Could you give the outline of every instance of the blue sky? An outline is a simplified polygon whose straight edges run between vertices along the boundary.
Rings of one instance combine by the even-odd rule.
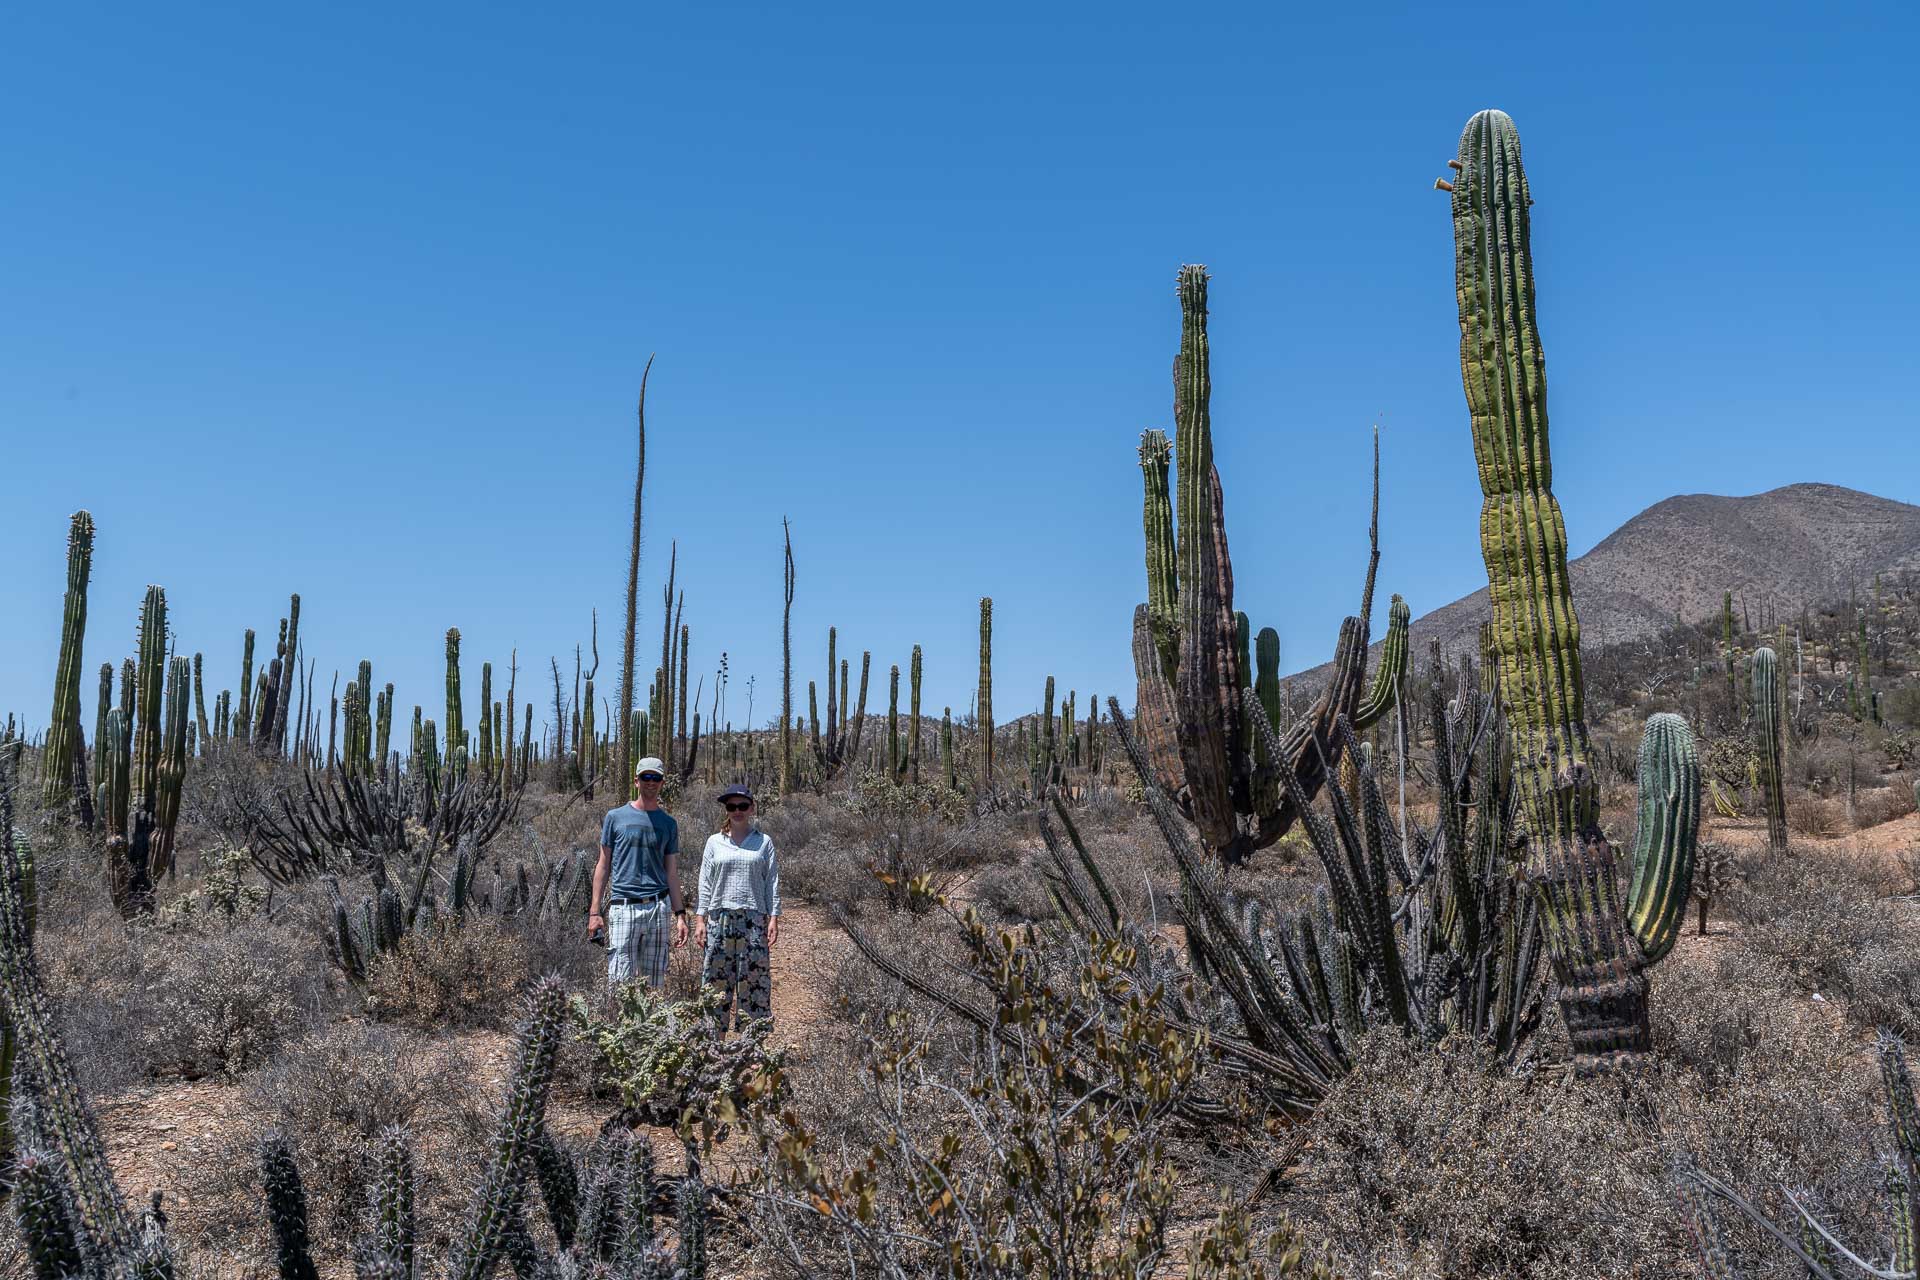
[[[1914,299],[1920,276],[1912,6],[1633,5],[1492,12],[1375,5],[1346,14],[1107,5],[920,7],[574,6],[536,16],[499,5],[19,7],[0,55],[7,190],[0,202],[0,492],[10,532],[0,600],[0,707],[45,722],[57,643],[67,514],[84,505],[99,521],[86,666],[130,653],[143,584],[167,586],[180,650],[205,652],[212,693],[236,683],[243,627],[270,635],[294,590],[320,686],[361,659],[436,716],[444,629],[463,629],[470,700],[482,658],[538,674],[602,616],[603,689],[617,664],[636,387],[652,352],[642,670],[657,660],[660,577],[677,538],[697,671],[730,651],[735,719],[755,673],[757,719],[778,699],[782,515],[795,527],[797,677],[822,675],[827,625],[884,671],[923,644],[931,711],[971,700],[979,596],[996,598],[996,707],[1002,719],[1038,703],[1044,678],[1131,701],[1128,619],[1143,592],[1136,435],[1169,424],[1179,264],[1211,265],[1215,427],[1241,608],[1280,631],[1289,670],[1326,659],[1363,569],[1369,428],[1383,426],[1382,586],[1425,612],[1485,583],[1457,350],[1446,199],[1430,189],[1474,109],[1509,110],[1526,144],[1559,493],[1576,553],[1673,492],[1748,493],[1814,479],[1916,501]]]

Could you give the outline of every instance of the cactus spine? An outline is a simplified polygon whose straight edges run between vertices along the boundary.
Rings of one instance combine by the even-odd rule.
[[[92,552],[95,529],[91,514],[82,509],[71,516],[68,546],[68,576],[52,706],[43,753],[43,803],[48,809],[63,808],[72,801],[77,753],[82,749],[82,734],[80,681]]]
[[[113,704],[113,664],[102,662],[99,674],[94,740],[94,768],[97,776],[101,768],[105,750],[107,718]]]
[[[993,751],[994,729],[992,702],[991,645],[992,619],[992,601],[990,597],[982,597],[980,604],[980,636],[976,718],[982,753],[982,793],[990,793],[993,786]]]
[[[1578,625],[1568,584],[1565,526],[1552,492],[1543,358],[1535,317],[1529,226],[1530,197],[1514,123],[1501,111],[1474,115],[1462,134],[1451,201],[1464,385],[1483,496],[1481,538],[1492,600],[1492,646],[1502,696],[1509,710],[1515,778],[1526,837],[1526,873],[1542,913],[1577,1071],[1599,1072],[1636,1058],[1650,1048],[1646,971],[1668,931],[1667,913],[1683,910],[1690,886],[1693,829],[1682,819],[1648,822],[1648,803],[1683,808],[1690,798],[1642,791],[1642,824],[1665,834],[1641,849],[1635,884],[1655,887],[1630,933],[1610,848],[1598,825],[1598,792],[1584,718]],[[1676,739],[1668,744],[1683,757],[1691,745]]]
[[[1780,854],[1788,849],[1784,794],[1784,767],[1778,661],[1773,648],[1763,647],[1754,652],[1751,671],[1754,727],[1761,787],[1766,812],[1770,852]]]
[[[946,772],[946,784],[949,791],[958,790],[953,737],[951,708],[946,706],[943,710],[943,717],[941,733],[941,752]]]

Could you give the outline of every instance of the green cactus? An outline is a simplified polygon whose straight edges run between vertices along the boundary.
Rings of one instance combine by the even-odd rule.
[[[68,547],[68,576],[53,699],[43,751],[42,804],[49,810],[63,810],[73,799],[76,753],[81,750],[81,671],[87,608],[87,596],[95,529],[91,514],[83,510],[71,515]]]
[[[1054,767],[1056,754],[1054,714],[1055,710],[1055,678],[1050,674],[1045,680],[1042,721],[1035,735],[1036,764],[1039,770],[1050,775]]]
[[[946,784],[949,791],[957,791],[958,787],[952,725],[951,707],[944,707],[941,735],[941,752],[946,772]]]
[[[922,647],[916,643],[912,651],[910,666],[910,715],[907,753],[911,774],[911,782],[917,786],[920,780],[922,672]]]
[[[276,1133],[268,1136],[261,1145],[261,1164],[267,1216],[275,1239],[277,1267],[281,1280],[319,1280],[311,1255],[308,1202],[290,1142],[285,1135]]]
[[[94,769],[97,776],[102,766],[103,754],[105,749],[107,717],[113,705],[113,664],[102,662],[99,674],[94,740]]]
[[[152,873],[173,873],[175,839],[188,758],[187,741],[188,722],[186,702],[191,663],[185,658],[175,658],[170,662],[166,686],[166,709],[152,814],[153,826],[149,860]]]
[[[1655,964],[1670,952],[1682,924],[1694,876],[1700,809],[1700,767],[1693,735],[1681,716],[1661,712],[1649,718],[1642,737],[1636,772],[1639,803],[1639,816],[1626,915],[1628,926],[1638,941],[1646,964]]]
[[[460,631],[456,628],[449,628],[445,637],[446,677],[446,694],[445,727],[449,761],[451,761],[454,747],[462,741],[464,736],[460,668]]]
[[[1363,731],[1371,727],[1396,705],[1402,686],[1410,671],[1409,644],[1410,609],[1399,594],[1392,595],[1389,613],[1389,627],[1370,693],[1357,709],[1353,718],[1354,728]]]
[[[203,679],[203,655],[197,651],[192,657],[192,678],[195,718],[199,741],[202,745],[201,752],[210,751],[212,740],[204,698]]]
[[[491,1144],[490,1155],[465,1228],[455,1245],[448,1280],[485,1280],[499,1256],[511,1220],[517,1216],[532,1151],[539,1138],[556,1055],[567,1023],[567,992],[558,976],[544,979],[535,986],[519,1030],[509,1088]]]
[[[138,773],[138,808],[151,819],[158,799],[158,782],[162,748],[164,686],[167,666],[167,609],[164,588],[149,584],[140,614],[138,673],[136,690],[137,716],[134,722],[134,766]]]
[[[679,1181],[677,1200],[677,1216],[679,1231],[679,1244],[677,1254],[678,1274],[689,1280],[707,1280],[707,1225],[708,1203],[706,1186],[697,1173],[691,1173]]]
[[[1480,537],[1490,582],[1493,655],[1511,726],[1515,780],[1526,839],[1526,875],[1543,916],[1577,1071],[1596,1073],[1635,1059],[1649,1049],[1646,971],[1672,929],[1668,916],[1685,909],[1696,829],[1682,815],[1698,810],[1691,797],[1642,784],[1642,830],[1650,826],[1664,838],[1641,849],[1634,879],[1640,895],[1631,934],[1609,845],[1598,824],[1598,791],[1584,717],[1578,626],[1568,583],[1565,525],[1552,491],[1543,358],[1535,317],[1528,192],[1517,132],[1506,114],[1489,110],[1472,117],[1461,137],[1452,201],[1463,378],[1483,496]],[[1692,744],[1650,722],[1648,736],[1684,758]],[[1648,823],[1649,804],[1663,820]]]
[[[826,683],[827,715],[825,726],[825,750],[828,758],[837,764],[839,756],[839,717],[844,714],[844,688],[836,701],[835,679],[837,644],[837,627],[829,626]],[[840,678],[841,686],[845,685],[845,677],[843,673]]]
[[[478,764],[483,778],[489,779],[493,777],[495,765],[495,733],[492,714],[491,662],[483,662],[481,670],[480,720],[478,747]],[[590,694],[587,699],[587,711],[590,716],[592,699]]]
[[[990,597],[982,597],[980,603],[980,633],[976,720],[982,755],[982,794],[992,793],[993,785],[994,724],[992,701],[991,635],[992,631],[992,601]]]
[[[1762,796],[1766,811],[1770,852],[1777,854],[1785,853],[1788,843],[1785,810],[1784,784],[1785,780],[1783,734],[1780,711],[1782,705],[1777,656],[1771,647],[1762,647],[1754,652],[1751,672],[1755,742]]]
[[[247,738],[253,722],[253,668],[256,633],[251,629],[244,631],[242,669],[237,704],[234,736]]]
[[[1183,333],[1175,366],[1175,426],[1171,450],[1163,431],[1144,432],[1139,453],[1143,477],[1148,601],[1135,610],[1133,652],[1138,688],[1138,733],[1158,784],[1194,823],[1208,852],[1232,864],[1277,841],[1298,818],[1290,791],[1275,784],[1277,773],[1291,769],[1310,798],[1344,749],[1334,723],[1360,713],[1366,659],[1365,644],[1377,557],[1377,435],[1374,545],[1359,616],[1343,622],[1334,675],[1311,716],[1290,730],[1281,744],[1284,758],[1260,767],[1241,701],[1250,640],[1233,605],[1233,577],[1225,530],[1222,489],[1213,458],[1206,269],[1188,264],[1178,276]],[[1375,719],[1392,703],[1377,698],[1365,707]],[[1398,679],[1387,674],[1378,685],[1383,693],[1397,689]],[[1178,483],[1169,488],[1169,456]]]
[[[890,667],[889,703],[887,717],[887,774],[890,779],[897,777],[904,762],[901,758],[898,722],[899,667],[896,663]]]
[[[48,1161],[57,1163],[59,1176],[71,1194],[71,1232],[82,1254],[100,1260],[125,1260],[141,1242],[116,1184],[93,1118],[78,1087],[69,1059],[56,1031],[51,1004],[42,983],[32,945],[31,895],[16,843],[11,789],[0,788],[0,1016],[13,1033],[23,1072],[16,1070],[13,1081],[31,1080],[29,1098],[15,1100],[14,1116],[30,1113],[32,1122],[18,1136],[23,1148],[38,1147]],[[43,1235],[40,1247],[53,1247],[53,1240]]]

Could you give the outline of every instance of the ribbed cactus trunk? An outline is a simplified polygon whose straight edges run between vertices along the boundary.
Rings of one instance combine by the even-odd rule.
[[[845,757],[851,768],[857,770],[858,754],[864,731],[871,659],[870,651],[863,651],[857,702],[850,741],[846,749]]]
[[[1178,744],[1196,825],[1205,847],[1224,856],[1240,846],[1234,791],[1245,783],[1233,759],[1240,736],[1240,691],[1231,565],[1226,541],[1223,496],[1213,457],[1210,417],[1210,359],[1207,329],[1207,271],[1191,264],[1180,271],[1178,289],[1182,312],[1182,340],[1175,364],[1175,442],[1179,647],[1173,694],[1182,729]]]
[[[203,753],[210,750],[212,741],[204,696],[203,673],[203,655],[197,651],[192,657],[192,678],[195,718],[199,741]]]
[[[1461,136],[1452,204],[1463,379],[1482,491],[1481,540],[1491,591],[1491,647],[1513,740],[1513,765],[1526,841],[1526,876],[1541,907],[1577,1071],[1600,1071],[1635,1058],[1649,1049],[1645,939],[1659,936],[1661,920],[1630,933],[1611,848],[1598,825],[1599,800],[1584,715],[1578,624],[1569,585],[1565,525],[1552,491],[1544,363],[1536,318],[1529,220],[1530,197],[1516,129],[1504,112],[1476,114]],[[1685,830],[1681,873],[1659,872],[1661,910],[1684,903],[1690,885],[1692,830]]]
[[[982,766],[981,790],[983,794],[991,792],[993,787],[994,743],[994,728],[992,698],[991,640],[992,636],[992,599],[984,596],[980,602],[979,670],[977,692],[976,730],[980,737]]]
[[[255,633],[251,628],[244,632],[242,669],[232,736],[250,738],[254,717],[253,688],[253,672],[255,641]]]
[[[946,784],[949,791],[957,790],[957,777],[953,736],[951,708],[946,706],[943,710],[943,717],[941,733],[941,752],[946,772]]]
[[[835,683],[837,640],[837,628],[830,626],[828,639],[826,685],[827,714],[824,729],[824,749],[828,762],[837,764],[839,757],[839,718],[844,712],[844,694],[837,703]],[[844,687],[845,679],[843,674],[839,679]]]
[[[481,672],[480,723],[478,745],[478,765],[483,779],[491,779],[494,772],[495,739],[492,710],[491,685],[491,662],[483,662]]]
[[[270,734],[270,746],[277,753],[285,755],[288,733],[288,719],[291,701],[290,688],[299,686],[299,662],[298,633],[301,601],[298,593],[290,596],[290,607],[285,630],[281,685],[275,706],[274,721]]]
[[[72,802],[77,752],[83,751],[80,690],[88,591],[95,526],[91,514],[84,510],[71,515],[68,548],[68,576],[52,706],[43,752],[43,805],[50,811],[63,810]]]
[[[113,667],[111,663],[102,663],[99,674],[94,740],[94,769],[97,782],[102,766],[101,761],[105,750],[107,718],[113,706]]]
[[[445,635],[446,693],[444,724],[447,748],[446,761],[458,779],[459,765],[456,760],[457,749],[463,741],[464,732],[460,663],[460,650],[461,636],[458,628],[449,628]]]
[[[1756,750],[1760,764],[1760,779],[1766,812],[1770,852],[1776,854],[1786,853],[1788,843],[1784,794],[1784,765],[1782,707],[1777,657],[1773,649],[1762,646],[1752,657],[1752,705]]]
[[[898,776],[900,768],[900,741],[898,727],[899,666],[895,664],[890,667],[889,701],[887,717],[887,775],[890,781]]]
[[[922,647],[917,644],[913,647],[910,666],[910,715],[907,750],[912,784],[918,786],[920,779],[921,737]]]
[[[166,708],[160,759],[156,772],[157,786],[154,808],[154,822],[149,864],[153,873],[173,874],[175,839],[188,756],[187,745],[188,718],[186,705],[191,674],[190,660],[176,657],[169,663],[166,684]]]
[[[140,622],[137,687],[137,713],[133,751],[138,777],[138,808],[149,820],[157,807],[162,746],[164,694],[167,665],[167,609],[164,588],[149,584],[141,611]]]

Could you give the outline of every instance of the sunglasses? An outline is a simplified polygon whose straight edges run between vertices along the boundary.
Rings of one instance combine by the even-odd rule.
[[[736,803],[725,803],[724,808],[729,812],[738,812],[752,809],[753,805],[751,801]]]
[[[637,776],[639,781],[646,782],[660,782],[664,780],[663,775],[655,773],[644,773]]]

